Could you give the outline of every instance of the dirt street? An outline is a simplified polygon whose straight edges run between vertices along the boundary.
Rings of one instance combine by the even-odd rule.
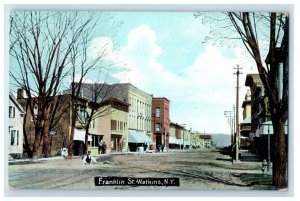
[[[207,190],[261,190],[272,189],[270,176],[262,176],[261,167],[261,162],[248,162],[232,163],[230,157],[225,155],[220,154],[217,150],[197,150],[185,151],[179,150],[175,152],[163,153],[123,154],[117,154],[96,156],[98,163],[90,165],[84,165],[80,157],[75,158],[71,160],[67,160],[60,158],[49,160],[34,162],[9,164],[9,187],[12,189],[103,189],[137,189],[150,190],[154,189]],[[180,179],[180,186],[129,186],[125,185],[107,186],[95,186],[94,177],[132,177],[149,178],[147,177],[162,178],[175,177]]]

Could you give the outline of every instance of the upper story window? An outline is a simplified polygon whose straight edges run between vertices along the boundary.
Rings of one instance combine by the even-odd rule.
[[[81,122],[85,123],[88,117],[88,114],[85,108],[80,106],[77,108],[77,120]]]
[[[117,130],[117,121],[115,120],[111,120],[111,130]]]
[[[11,106],[9,106],[9,118],[15,118],[15,107]]]
[[[155,117],[160,117],[160,108],[158,106],[156,109],[155,115],[156,113]]]

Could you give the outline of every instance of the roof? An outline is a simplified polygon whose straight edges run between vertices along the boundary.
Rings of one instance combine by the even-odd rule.
[[[200,135],[200,139],[211,139],[211,135]]]
[[[183,129],[185,127],[183,126],[173,122],[171,122],[170,125],[171,126]]]
[[[9,97],[11,100],[19,110],[21,113],[24,113],[24,109],[21,105],[17,100],[14,95],[10,92],[9,95]]]
[[[168,98],[164,97],[153,97],[154,100],[160,99],[164,99],[168,101],[169,103],[170,101]]]

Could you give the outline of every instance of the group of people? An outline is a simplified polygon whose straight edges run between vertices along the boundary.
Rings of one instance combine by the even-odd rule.
[[[83,159],[84,164],[88,165],[92,163],[97,163],[97,162],[93,156],[91,155],[91,151],[88,151],[87,155],[84,156]],[[98,154],[106,154],[106,150],[107,146],[105,142],[104,143],[102,139],[98,144]]]
[[[104,143],[102,139],[98,144],[98,154],[106,154],[107,143],[106,145],[105,141]]]

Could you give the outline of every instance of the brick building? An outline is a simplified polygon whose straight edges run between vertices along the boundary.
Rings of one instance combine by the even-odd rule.
[[[154,146],[157,149],[161,149],[159,148],[163,147],[166,152],[169,148],[169,139],[170,131],[169,133],[170,127],[170,102],[167,98],[163,97],[156,97],[152,99],[152,129],[153,133],[152,138]]]

